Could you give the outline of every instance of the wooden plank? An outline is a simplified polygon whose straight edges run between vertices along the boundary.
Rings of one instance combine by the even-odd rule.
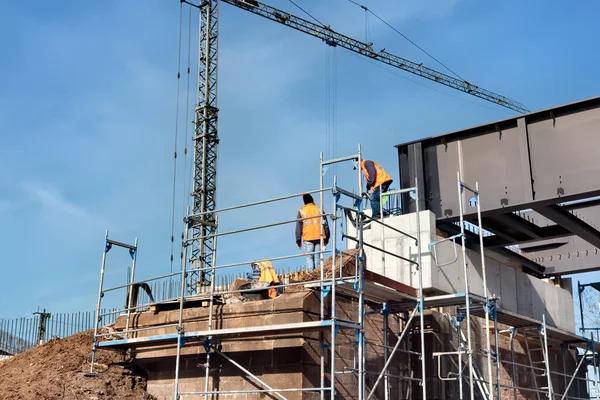
[[[417,296],[417,290],[414,288],[391,279],[368,270],[364,270],[364,278],[369,281],[374,282],[387,287],[395,290],[402,293],[415,297]]]

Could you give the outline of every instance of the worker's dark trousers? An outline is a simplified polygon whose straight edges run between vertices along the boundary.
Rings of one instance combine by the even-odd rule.
[[[370,199],[370,203],[372,211],[372,218],[376,219],[380,217],[380,203],[381,193],[387,192],[392,182],[393,181],[389,181],[384,183],[380,186],[375,189],[371,194]]]

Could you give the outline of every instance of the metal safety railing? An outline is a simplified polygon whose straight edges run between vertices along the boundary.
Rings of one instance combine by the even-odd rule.
[[[91,311],[84,312],[62,313],[48,313],[44,310],[43,312],[37,312],[35,316],[9,319],[0,319],[0,355],[11,356],[19,354],[49,341],[54,338],[61,339],[93,328],[95,312]],[[106,318],[104,324],[112,324],[116,319],[116,315],[111,318]],[[112,311],[103,309],[101,312],[106,313]]]

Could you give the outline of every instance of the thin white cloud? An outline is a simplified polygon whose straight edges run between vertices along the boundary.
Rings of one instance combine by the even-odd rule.
[[[83,207],[65,198],[61,192],[54,186],[37,182],[28,182],[23,184],[23,189],[29,197],[29,200],[37,204],[39,208],[42,212],[50,214],[57,217],[68,217],[90,224],[101,224],[103,219],[87,210]]]

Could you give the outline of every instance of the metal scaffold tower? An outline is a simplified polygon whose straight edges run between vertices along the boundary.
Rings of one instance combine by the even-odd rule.
[[[331,212],[320,212],[319,219],[332,218],[331,250],[324,246],[312,253],[302,253],[222,264],[213,256],[211,266],[197,269],[200,274],[208,272],[214,277],[224,270],[263,261],[272,262],[316,255],[320,258],[320,273],[309,280],[297,281],[282,281],[270,287],[280,291],[300,286],[313,292],[318,299],[317,320],[237,327],[223,327],[222,316],[215,313],[226,295],[251,293],[256,290],[216,285],[214,278],[203,293],[187,293],[185,279],[194,267],[183,258],[180,272],[135,281],[137,242],[131,246],[105,237],[90,374],[94,375],[94,355],[98,348],[152,348],[158,345],[175,347],[173,399],[267,393],[284,400],[289,393],[318,393],[322,399],[335,399],[341,388],[337,378],[349,374],[356,378],[356,398],[363,400],[375,399],[381,392],[389,400],[393,389],[399,394],[398,381],[408,382],[403,399],[417,396],[412,385],[419,385],[421,398],[426,399],[437,391],[428,389],[435,377],[427,375],[428,358],[437,360],[437,374],[440,381],[455,381],[458,387],[457,398],[504,399],[509,391],[516,398],[518,393],[532,393],[538,398],[579,400],[585,398],[581,385],[598,388],[598,349],[595,341],[547,325],[545,315],[536,320],[500,309],[494,296],[487,289],[484,250],[479,240],[482,272],[483,296],[472,293],[469,278],[470,267],[465,248],[466,224],[462,220],[460,234],[427,244],[423,243],[417,186],[386,192],[383,197],[401,196],[409,192],[416,197],[417,210],[412,215],[416,233],[404,232],[382,212],[380,219],[373,219],[363,206],[369,195],[359,190],[347,190],[338,186],[336,176],[331,187],[323,187],[323,175],[328,165],[348,162],[361,163],[360,146],[357,154],[320,162],[320,188],[305,193],[318,194],[320,211],[330,201]],[[243,365],[223,344],[236,338],[262,338],[283,333],[318,334],[318,344],[319,384],[286,388],[270,384]],[[454,259],[464,276],[464,292],[425,297],[423,290],[422,246],[428,247],[434,263],[442,268],[449,263],[438,259],[437,245],[448,241],[454,249]],[[139,323],[141,314],[161,304],[139,302],[138,289],[148,282],[172,279],[177,274],[181,280],[180,292],[171,299],[178,309],[175,320],[148,326]],[[417,276],[414,294],[400,292],[369,280],[365,249],[400,260]],[[456,336],[456,349],[436,352],[427,347],[426,335],[437,338],[437,333],[427,326],[426,313],[455,306],[456,315],[446,314]],[[109,287],[104,286],[107,253],[115,246],[127,249],[133,261],[126,284]],[[216,378],[209,373],[214,368],[215,358],[229,363],[256,385],[255,389],[223,390],[212,384]],[[198,347],[193,353],[206,355],[204,361],[197,365],[204,368],[204,390],[182,389],[181,368],[184,349]],[[383,341],[383,362],[377,370],[369,367],[367,347],[377,346],[367,340],[367,323],[372,327],[374,316],[381,316]],[[269,229],[298,222],[303,218],[276,222],[224,232],[214,231],[214,251],[219,237]],[[193,329],[185,310],[199,301],[206,303],[208,308],[206,326]],[[206,212],[221,216],[231,211],[251,208],[301,197],[305,192]],[[126,307],[110,312],[100,312],[105,295],[119,291],[126,291]],[[385,235],[393,233],[409,239],[412,257],[406,258],[394,247],[385,247]],[[459,197],[479,209],[481,200],[478,185],[472,188],[461,181],[457,180]],[[348,253],[341,249],[339,238],[355,244],[354,270],[344,270],[342,260]],[[483,319],[485,328],[485,346],[478,352],[474,337],[474,317]],[[500,359],[499,334],[510,334],[510,359]],[[338,363],[341,347],[353,348],[354,359],[350,366]],[[365,231],[376,232],[375,226],[383,227],[380,247],[364,237]],[[527,365],[515,359],[514,344],[518,339],[528,358]],[[419,368],[397,375],[390,370],[412,365],[411,357],[418,357]],[[99,328],[104,317],[120,314],[118,326]],[[567,371],[566,356],[568,352],[576,355],[578,364]],[[531,375],[532,387],[518,385],[524,372]],[[559,373],[554,362],[558,346],[562,355],[562,369]],[[451,360],[456,369],[445,373],[441,359]],[[512,383],[501,379],[501,368],[512,371]],[[389,320],[403,321],[399,330],[392,332]],[[480,216],[472,228],[483,237]],[[351,299],[354,317],[348,318],[348,306],[343,299]],[[350,214],[354,229],[339,222]],[[419,339],[418,347],[408,341],[417,334]],[[485,369],[476,363],[478,357],[485,361]],[[557,379],[563,379],[562,391],[557,388]],[[467,199],[464,195],[469,192],[474,196]],[[397,359],[401,353],[409,359]]]
[[[390,390],[392,378],[399,379],[388,373],[388,367],[394,363],[394,355],[403,351],[399,347],[404,344],[418,314],[421,348],[425,347],[423,318],[424,302],[422,287],[420,228],[418,220],[416,236],[406,234],[414,240],[414,251],[418,256],[415,262],[387,250],[388,255],[407,261],[419,273],[418,297],[413,297],[390,289],[384,290],[366,281],[365,245],[377,251],[387,251],[362,240],[367,223],[376,223],[390,230],[397,230],[383,219],[373,219],[362,209],[367,195],[340,188],[335,177],[333,187],[323,187],[323,175],[328,165],[348,162],[359,163],[361,159],[360,151],[352,156],[320,161],[320,188],[306,193],[319,194],[321,211],[327,202],[331,202],[331,212],[318,215],[321,220],[328,217],[332,219],[331,251],[324,246],[312,254],[320,256],[320,276],[310,281],[280,283],[271,287],[281,290],[302,286],[318,294],[320,312],[316,321],[235,328],[223,328],[217,322],[214,310],[226,294],[252,292],[254,289],[235,289],[215,286],[215,279],[202,294],[188,293],[185,289],[185,276],[194,268],[184,260],[180,272],[134,282],[136,245],[131,246],[110,240],[107,235],[101,271],[98,308],[107,293],[121,289],[127,291],[127,307],[114,312],[122,314],[125,324],[124,329],[103,331],[95,328],[93,354],[100,348],[133,348],[171,343],[176,346],[173,399],[195,396],[230,395],[253,393],[270,393],[284,400],[287,392],[317,392],[324,398],[336,398],[336,381],[341,375],[351,374],[357,378],[359,399],[371,399],[381,381],[387,394]],[[269,385],[222,350],[221,341],[240,336],[249,337],[271,335],[284,332],[319,333],[320,363],[320,383],[317,387],[279,388]],[[140,304],[133,289],[147,282],[168,279],[177,274],[182,278],[180,293],[173,300],[179,304],[178,321],[158,326],[162,334],[144,332],[158,327],[131,326],[132,315],[153,307],[153,303]],[[393,347],[386,345],[384,365],[380,372],[366,369],[366,340],[365,321],[372,315],[383,315],[383,332],[388,332],[389,301],[406,299],[414,304],[402,330],[396,334],[396,342]],[[182,350],[188,346],[201,346],[206,354],[204,391],[181,390],[180,383]],[[251,390],[212,390],[210,371],[215,355],[226,360],[261,388]],[[103,286],[107,253],[114,244],[130,249],[134,263],[127,284],[108,288]],[[197,299],[208,301],[209,312],[206,329],[199,331],[186,330],[185,305]],[[207,212],[216,215],[300,197],[305,193],[300,193]],[[348,255],[340,247],[339,237],[356,243],[357,252],[354,258],[355,270],[349,273],[342,266],[342,259]],[[295,219],[213,234],[215,252],[218,237],[252,231],[259,231],[283,225],[297,223]],[[259,260],[251,260],[219,265],[214,255],[211,266],[197,269],[201,275],[209,271],[214,278],[218,271],[250,264]],[[354,348],[354,367],[338,366],[336,360],[340,345]],[[341,299],[353,298],[356,319],[350,320],[338,313],[337,308]],[[353,233],[348,233],[348,228],[337,231],[341,217],[352,212],[357,225]],[[260,261],[275,261],[306,257],[306,253],[262,258]],[[340,342],[340,332],[355,332],[356,341]],[[426,384],[422,378],[403,377],[414,382],[421,382],[422,394],[426,399]],[[416,187],[386,194],[417,193]],[[369,375],[378,377],[371,388],[367,386],[366,380]],[[425,358],[421,357],[421,377],[425,376]],[[330,270],[325,269],[325,255],[329,256]],[[97,313],[97,324],[106,315]],[[357,175],[360,183],[361,175],[360,168]],[[351,205],[344,205],[345,198]],[[90,373],[94,372],[93,360]]]

